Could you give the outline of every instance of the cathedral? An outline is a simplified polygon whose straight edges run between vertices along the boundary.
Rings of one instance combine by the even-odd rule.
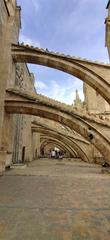
[[[28,44],[24,42],[20,43],[21,15],[21,9],[16,0],[0,0],[0,240],[100,240],[110,240],[110,64],[103,63],[58,52]],[[34,83],[38,81],[29,69],[27,64],[33,64],[55,69],[66,73],[83,81],[84,102],[81,99],[77,88],[74,102],[70,105],[55,100],[42,94],[38,94],[37,84]],[[106,7],[107,12],[107,16],[105,20],[105,45],[108,51],[108,58],[110,58],[110,0],[109,0]],[[81,4],[90,6],[94,2],[92,6],[96,7],[97,2],[92,0],[82,1],[70,1],[78,4],[78,8]],[[58,3],[58,11],[60,1],[47,1],[43,0],[42,4],[48,3],[53,5]],[[63,0],[60,5],[69,7],[69,1]],[[34,7],[37,0],[29,0]],[[23,0],[26,8],[28,0]],[[89,7],[89,11],[95,10]]]
[[[101,164],[105,161],[110,162],[110,95],[109,78],[110,66],[106,64],[98,63],[87,60],[64,55],[60,55],[60,53],[49,52],[49,50],[32,47],[24,43],[19,44],[19,36],[21,25],[21,8],[15,0],[0,0],[0,49],[2,58],[0,60],[0,88],[1,92],[0,97],[0,111],[1,115],[0,122],[0,174],[3,174],[6,168],[16,164],[26,163],[42,157],[49,157],[52,149],[56,147],[64,152],[64,157],[75,158],[81,159],[82,161]],[[81,101],[77,89],[76,92],[76,98],[71,106],[67,105],[38,94],[35,88],[35,81],[33,73],[30,73],[27,64],[28,63],[40,64],[48,67],[57,68],[54,61],[57,61],[57,65],[60,70],[65,69],[66,72],[78,77],[79,79],[83,80],[84,102]],[[105,20],[106,28],[106,45],[110,56],[110,25],[110,0],[107,5],[108,15]],[[25,105],[28,101],[30,108]],[[71,62],[71,70],[69,63]],[[39,110],[41,106],[41,111]]]

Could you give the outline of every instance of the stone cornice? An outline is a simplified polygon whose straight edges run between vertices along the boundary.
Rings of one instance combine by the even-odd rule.
[[[34,53],[34,49],[36,52],[36,50],[43,54],[43,53],[46,54],[53,56],[57,56],[62,58],[66,58],[67,59],[72,60],[72,59],[77,61],[77,60],[81,62],[86,62],[92,64],[99,65],[103,66],[110,67],[110,63],[106,63],[102,62],[96,60],[96,61],[88,59],[75,56],[73,56],[71,55],[58,52],[55,52],[50,50],[46,48],[47,49],[40,48],[33,46],[31,46],[22,42],[23,43],[18,43],[18,45],[12,43],[12,53],[17,52],[22,50],[25,51],[23,50],[33,51]]]

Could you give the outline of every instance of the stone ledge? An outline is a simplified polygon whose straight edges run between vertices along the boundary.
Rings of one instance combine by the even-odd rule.
[[[108,67],[110,67],[110,64],[108,63],[106,63],[98,61],[90,60],[88,59],[75,56],[71,56],[71,55],[58,52],[56,52],[52,51],[47,48],[46,49],[40,48],[36,46],[32,46],[28,44],[25,44],[23,41],[22,43],[18,43],[18,45],[14,44],[12,44],[12,51],[16,51],[18,49],[23,49],[23,48],[28,50],[39,51],[41,53],[47,54],[55,56],[62,57],[66,59],[74,60],[75,61],[86,62],[91,64],[100,65]]]
[[[109,168],[105,168],[101,169],[101,173],[106,174],[110,174],[110,166]]]
[[[23,169],[27,167],[27,165],[26,164],[18,163],[19,164],[15,164],[11,165],[10,169]]]

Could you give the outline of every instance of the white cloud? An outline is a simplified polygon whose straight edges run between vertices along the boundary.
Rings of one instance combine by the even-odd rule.
[[[74,90],[78,89],[82,89],[83,85],[83,81],[82,81],[79,79],[75,77],[69,76],[67,79],[67,86],[66,86],[68,90],[70,89],[74,89]]]
[[[35,86],[37,91],[37,88],[39,90],[43,90],[47,89],[47,86],[44,82],[40,81],[35,81]]]
[[[67,78],[67,86],[65,83],[65,86],[63,85],[58,84],[56,81],[52,80],[51,81],[49,85],[48,86],[41,82],[37,82],[36,85],[37,87],[38,85],[38,92],[51,98],[57,100],[61,102],[64,102],[71,105],[73,103],[76,96],[76,89],[78,89],[80,99],[83,101],[84,100],[84,96],[82,87],[82,83],[80,83],[81,81],[75,79],[75,81],[70,81],[70,77],[68,80]],[[76,83],[77,81],[77,85]]]
[[[37,0],[31,0],[33,5],[36,12],[36,14],[39,10],[39,6],[40,8],[39,3]]]
[[[66,74],[62,76],[61,74],[56,77],[61,80],[54,79],[56,80],[50,79],[54,77],[53,75],[49,75],[49,71],[48,73],[48,77],[45,78],[46,72],[48,71],[47,69],[44,75],[44,68],[42,68],[42,74],[41,72],[39,76],[39,68],[38,68],[35,66],[31,65],[31,72],[32,70],[35,74],[36,78],[35,85],[37,92],[47,96],[53,99],[57,100],[61,102],[64,102],[68,104],[72,104],[74,101],[76,94],[76,89],[78,90],[80,99],[83,101],[84,100],[83,89],[83,81],[79,80],[79,79],[72,76]],[[42,80],[45,79],[44,81]]]
[[[20,39],[20,44],[22,41],[25,45],[26,44],[34,46],[40,47],[40,43],[37,41],[32,39],[25,35],[21,34],[20,37],[19,41]]]

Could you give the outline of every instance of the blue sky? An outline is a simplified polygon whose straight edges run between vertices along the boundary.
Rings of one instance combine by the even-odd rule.
[[[18,4],[22,7],[21,17],[22,15],[22,27],[20,35],[20,41],[26,43],[36,46],[59,52],[93,60],[97,60],[105,62],[108,62],[108,55],[107,50],[105,47],[105,28],[104,21],[107,14],[106,6],[107,4],[107,0],[41,0],[17,0]],[[75,90],[78,88],[81,99],[83,99],[83,82],[77,79],[72,76],[56,70],[46,67],[33,65],[29,65],[30,71],[34,73],[36,79],[35,84],[37,92],[53,98],[65,103],[72,104],[75,97]]]

